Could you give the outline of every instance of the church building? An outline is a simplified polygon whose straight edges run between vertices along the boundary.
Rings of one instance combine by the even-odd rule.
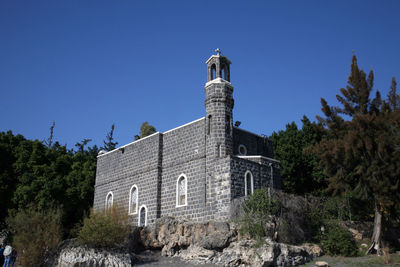
[[[108,152],[101,151],[98,156],[95,187],[94,210],[110,209],[114,204],[124,208],[132,219],[133,224],[142,226],[154,223],[155,219],[166,216],[188,219],[194,221],[206,221],[210,220],[225,221],[231,219],[233,203],[238,199],[252,194],[255,189],[269,187],[280,188],[279,162],[273,159],[272,142],[265,137],[234,126],[232,112],[234,106],[233,87],[230,81],[230,60],[217,49],[217,55],[212,55],[207,61],[207,81],[205,85],[205,117],[201,118],[165,132],[158,132]]]

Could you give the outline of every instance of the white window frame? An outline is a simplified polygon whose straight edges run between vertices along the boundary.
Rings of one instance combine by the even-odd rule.
[[[148,210],[146,206],[147,205],[141,205],[138,211],[138,226],[140,226],[141,211],[143,207],[145,210],[145,222],[144,226],[147,226],[147,218]]]
[[[105,210],[109,209],[108,208],[107,205],[107,201],[110,194],[111,196],[111,209],[113,206],[113,199],[114,201],[113,192],[111,191],[109,191],[106,196],[105,201]]]
[[[137,185],[133,185],[130,190],[129,193],[129,202],[128,206],[129,204],[128,214],[130,215],[137,214],[138,212],[138,194],[139,194]],[[136,210],[132,211],[131,208],[131,201],[132,191],[135,187],[136,191]]]
[[[244,187],[245,195],[246,197],[248,195],[247,190],[247,175],[250,174],[251,180],[250,178],[251,183],[250,192],[251,190],[250,194],[253,194],[254,190],[254,181],[253,176],[251,172],[252,171],[247,170],[245,173],[244,178],[244,183],[245,187]]]
[[[188,184],[188,180],[186,175],[182,173],[182,174],[179,175],[176,181],[176,207],[180,207],[187,206],[188,202],[188,192],[187,188]],[[183,177],[185,180],[185,193],[186,191],[185,198],[185,204],[181,205],[179,205],[179,180]]]

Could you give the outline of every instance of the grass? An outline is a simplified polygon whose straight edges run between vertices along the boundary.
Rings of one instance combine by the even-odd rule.
[[[337,257],[325,256],[317,258],[313,261],[302,266],[306,267],[314,267],[316,261],[324,261],[328,262],[330,267],[362,267],[366,266],[367,267],[390,266],[400,266],[400,254],[390,254],[390,263],[385,265],[384,262],[385,260],[383,256],[370,255],[366,256],[358,257]]]

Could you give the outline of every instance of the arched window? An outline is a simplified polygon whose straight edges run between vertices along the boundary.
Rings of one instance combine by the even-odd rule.
[[[187,204],[187,177],[183,174],[181,174],[177,180],[176,191],[176,207],[188,205]]]
[[[142,205],[139,210],[138,222],[138,226],[147,226],[147,209],[145,205]]]
[[[138,205],[138,189],[136,185],[133,185],[130,190],[129,197],[129,214],[135,214],[137,213]]]
[[[111,191],[107,194],[105,204],[105,209],[108,210],[112,208],[113,204],[113,194]]]
[[[252,194],[254,190],[253,177],[252,173],[250,171],[246,171],[244,179],[245,189],[245,196]]]

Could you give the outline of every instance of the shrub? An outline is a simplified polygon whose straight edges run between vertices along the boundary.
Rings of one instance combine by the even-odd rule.
[[[270,197],[270,194],[268,193],[268,189],[258,189],[254,191],[254,193],[244,202],[243,206],[244,214],[240,220],[242,233],[247,233],[251,236],[249,237],[259,240],[267,235],[269,231],[266,222],[269,221],[270,217],[278,214],[281,207],[280,202],[276,198]]]
[[[121,211],[118,207],[114,206],[111,210],[107,211],[101,211],[95,212],[91,211],[90,216],[85,218],[83,222],[83,225],[78,234],[77,240],[81,244],[99,248],[111,248],[121,244],[131,231],[131,227],[129,223],[129,216],[125,212]]]
[[[13,242],[12,243],[18,252],[21,266],[37,266],[42,265],[47,256],[55,252],[59,243],[60,243],[62,236],[61,214],[61,210],[52,208],[45,210],[38,210],[34,205],[29,205],[27,209],[16,212],[13,217],[11,214],[6,220]]]
[[[341,256],[357,256],[358,251],[356,243],[351,234],[348,230],[335,223],[332,223],[327,226],[326,233],[323,233],[321,237],[321,245],[324,251],[328,254],[334,256],[340,255]]]

